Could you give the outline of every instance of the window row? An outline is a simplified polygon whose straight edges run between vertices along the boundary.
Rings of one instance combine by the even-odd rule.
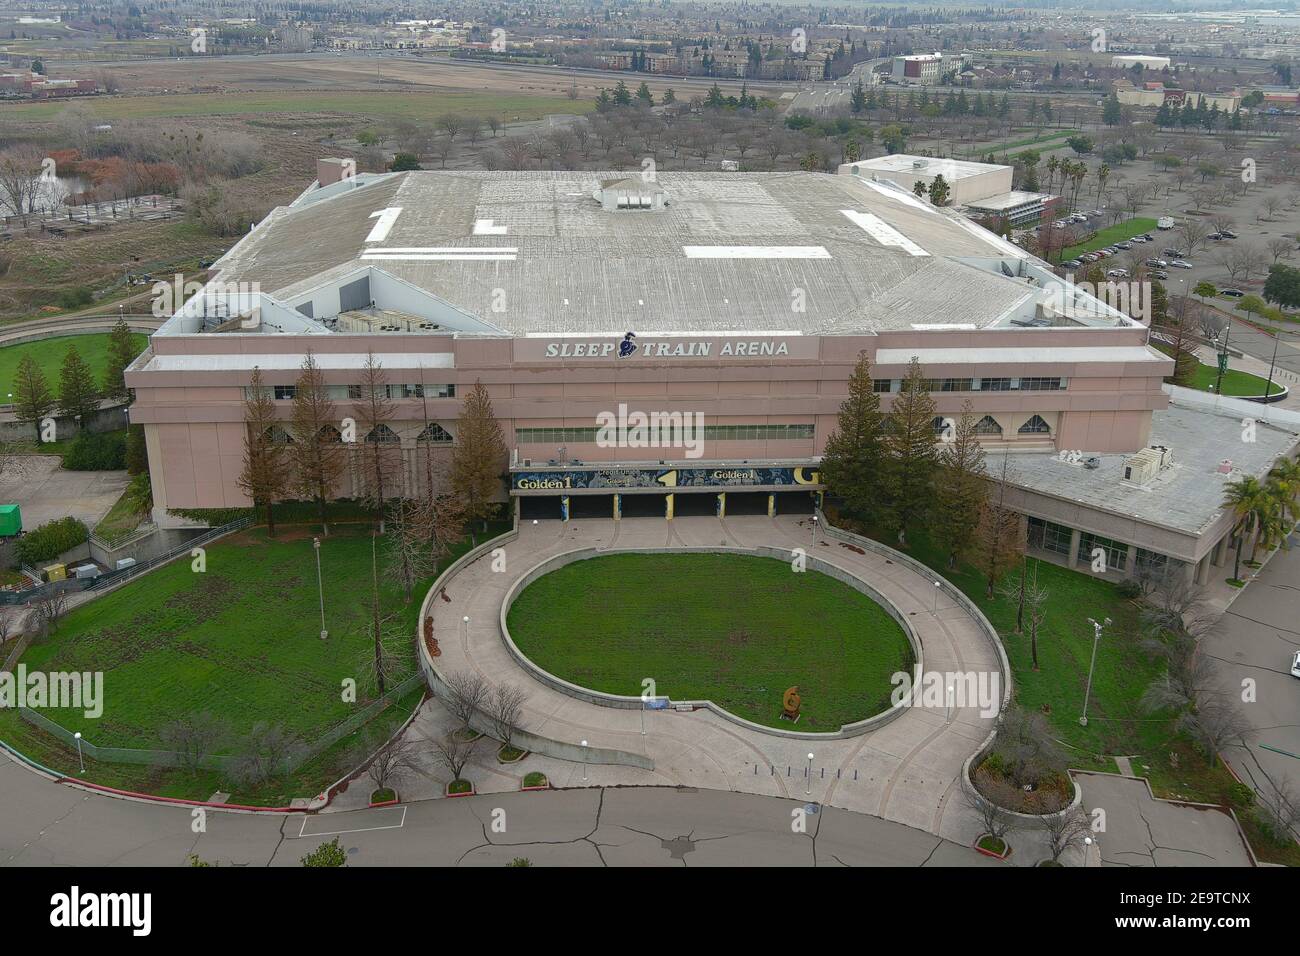
[[[1017,391],[1045,391],[1066,390],[1069,379],[1058,377],[986,377],[981,378],[946,378],[925,380],[926,390],[933,392]],[[888,394],[900,392],[904,379],[872,379],[873,391],[880,394]]]
[[[452,398],[456,396],[455,385],[394,384],[385,386],[385,398],[392,400],[427,398]],[[365,386],[357,384],[347,385],[326,385],[327,399],[360,401],[368,397]],[[292,400],[296,393],[296,385],[270,385],[274,400]],[[252,389],[245,386],[244,393],[246,398],[252,398]]]
[[[814,436],[814,426],[810,424],[777,424],[771,425],[746,424],[742,425],[721,425],[705,426],[703,438],[707,441],[770,440],[811,440]],[[526,427],[516,429],[516,440],[520,443],[596,443],[601,429],[597,427]]]
[[[1017,429],[1017,434],[1051,434],[1051,426],[1039,415],[1035,414]],[[1000,423],[991,415],[984,415],[975,425],[975,434],[986,436],[1002,436],[1004,431]],[[951,416],[937,416],[931,421],[935,435],[941,437],[951,437],[956,426],[956,420]]]
[[[453,436],[440,425],[432,422],[416,436],[416,441],[438,444],[449,444],[453,442]],[[368,432],[363,439],[365,442],[379,444],[400,444],[401,439],[393,429],[385,424],[380,424]],[[292,444],[295,440],[286,427],[279,425],[272,425],[265,433],[267,439],[274,444]],[[343,443],[342,432],[333,425],[325,425],[317,434],[318,441],[325,443]]]

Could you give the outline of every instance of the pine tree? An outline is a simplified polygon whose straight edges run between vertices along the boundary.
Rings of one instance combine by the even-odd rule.
[[[83,428],[88,425],[90,417],[98,408],[98,396],[91,370],[74,345],[68,348],[61,367],[58,405],[60,414],[77,419]]]
[[[450,475],[452,489],[463,501],[466,520],[483,522],[486,531],[486,519],[492,508],[492,499],[499,489],[506,451],[500,424],[495,418],[487,388],[477,380],[463,404],[459,417]],[[471,528],[472,541],[476,546],[476,536]]]
[[[840,406],[836,429],[828,438],[823,455],[821,471],[828,489],[842,501],[849,517],[864,522],[881,501],[885,460],[883,425],[879,395],[874,391],[869,356],[862,351],[848,383],[849,395]]]
[[[289,483],[289,465],[284,441],[277,432],[279,426],[272,391],[264,385],[259,368],[254,367],[244,404],[245,444],[243,468],[235,483],[253,500],[254,506],[264,508],[269,537],[275,537],[273,502],[286,493]]]
[[[30,355],[24,355],[20,360],[17,368],[15,380],[15,413],[19,421],[33,426],[40,440],[41,422],[55,409],[55,398],[42,371]]]
[[[890,413],[890,426],[886,433],[886,445],[890,458],[888,473],[888,504],[892,526],[896,530],[899,543],[906,544],[906,531],[925,517],[932,507],[938,460],[934,429],[935,405],[917,358],[913,357],[899,393],[895,396]]]
[[[976,434],[976,419],[971,401],[967,400],[957,421],[946,420],[939,455],[939,479],[936,486],[936,502],[935,527],[942,530],[942,537],[948,553],[948,568],[955,567],[958,559],[967,556],[973,547],[981,513],[988,496],[985,454]]]
[[[305,355],[295,390],[290,428],[293,439],[291,447],[292,483],[299,492],[312,498],[317,504],[322,533],[327,535],[326,502],[332,496],[345,465],[341,436],[335,425],[336,416],[333,404],[329,399],[323,376],[309,350]]]
[[[985,580],[987,598],[993,599],[998,581],[1004,573],[1021,559],[1024,551],[1024,540],[1021,534],[1019,514],[1012,509],[1007,501],[1010,484],[1009,456],[1004,453],[1000,475],[996,480],[981,511],[976,536],[976,547],[980,572]]]
[[[139,352],[132,341],[132,333],[123,319],[119,318],[109,334],[108,355],[108,362],[105,376],[103,393],[107,398],[124,399],[129,397],[129,392],[124,379],[124,372]]]

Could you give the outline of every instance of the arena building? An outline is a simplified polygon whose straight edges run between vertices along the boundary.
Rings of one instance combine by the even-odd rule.
[[[318,180],[291,205],[274,210],[216,264],[213,280],[170,316],[126,375],[136,397],[130,417],[145,429],[158,521],[175,523],[177,510],[248,506],[237,484],[245,446],[244,400],[252,369],[258,368],[288,417],[303,355],[312,352],[341,416],[351,415],[368,352],[383,366],[398,410],[392,426],[361,440],[389,442],[402,453],[404,494],[421,489],[423,455],[450,456],[464,392],[480,380],[489,391],[509,449],[509,493],[525,518],[810,511],[823,489],[817,467],[860,352],[867,351],[885,410],[914,357],[932,383],[939,429],[970,399],[990,452],[1014,451],[1030,535],[1051,524],[1048,552],[1073,561],[1083,534],[1194,564],[1208,557],[1223,532],[1214,492],[1187,500],[1176,524],[1162,520],[1156,486],[1176,473],[1201,486],[1222,482],[1219,451],[1204,466],[1178,447],[1179,436],[1218,434],[1195,423],[1204,410],[1182,410],[1174,422],[1163,380],[1173,363],[1150,345],[1144,325],[1059,277],[1027,253],[949,210],[936,209],[893,184],[847,173],[661,173],[657,178],[574,172],[413,172],[352,176],[341,162],[323,161]],[[1295,432],[1264,425],[1247,463],[1255,471],[1295,444]],[[1171,434],[1172,451],[1149,468],[1150,449]],[[343,497],[362,491],[359,468],[336,491]],[[1141,513],[1124,512],[1130,491],[1146,503]],[[1135,453],[1144,460],[1136,476],[1126,463]],[[646,422],[664,429],[647,442]]]

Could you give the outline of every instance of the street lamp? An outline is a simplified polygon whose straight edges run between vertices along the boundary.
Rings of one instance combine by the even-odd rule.
[[[77,746],[80,770],[80,772],[84,774],[85,770],[81,744],[82,736],[81,732],[75,732],[74,737]]]
[[[812,771],[814,755],[811,751],[807,755],[808,761],[806,794],[811,795],[811,787]]]
[[[588,741],[584,739],[580,742],[583,749],[583,782],[587,781],[587,753]]]
[[[815,543],[816,537],[816,533],[818,525],[819,518],[815,513],[812,517],[812,538]]]
[[[934,584],[935,589],[934,594],[934,600],[933,613],[937,614],[937,604],[942,584],[940,581],[935,581]]]
[[[951,719],[951,710],[953,703],[954,688],[951,684],[947,686],[946,693],[946,711],[945,720],[947,721]]]
[[[1079,719],[1080,725],[1086,727],[1088,722],[1087,715],[1087,707],[1094,670],[1097,648],[1104,627],[1113,623],[1108,616],[1100,623],[1092,618],[1088,619],[1094,628],[1094,642],[1091,656],[1089,672],[1083,705],[1083,712]]]
[[[313,537],[313,547],[316,558],[316,564],[318,583],[318,591],[320,604],[321,624],[320,637],[322,641],[328,639],[328,632],[325,625],[325,616],[323,600],[323,587],[321,569],[321,560],[320,556],[321,542],[319,537]]]

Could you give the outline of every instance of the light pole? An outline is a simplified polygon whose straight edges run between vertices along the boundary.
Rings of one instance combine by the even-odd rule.
[[[810,751],[807,755],[808,761],[806,794],[811,795],[811,784],[813,764],[814,754]]]
[[[80,771],[83,775],[85,771],[84,762],[82,751],[82,734],[79,732],[75,732],[74,737],[77,746]]]
[[[320,606],[321,622],[320,638],[324,641],[328,638],[328,632],[325,623],[325,616],[323,600],[323,586],[321,568],[321,560],[320,556],[321,542],[319,537],[313,537],[313,547],[316,558],[316,566],[318,582],[318,590]]]
[[[1088,619],[1094,628],[1094,642],[1091,656],[1089,672],[1083,705],[1083,712],[1079,719],[1080,725],[1086,727],[1088,722],[1087,715],[1087,709],[1094,669],[1097,649],[1104,626],[1108,626],[1113,622],[1107,617],[1100,623],[1092,618]]]
[[[819,518],[815,513],[812,517],[812,539],[815,543]]]
[[[937,615],[937,604],[942,584],[940,581],[935,581],[934,584],[935,589],[934,594],[934,600],[933,613]]]
[[[1265,394],[1265,398],[1266,402],[1271,393],[1272,381],[1277,356],[1278,344],[1281,334],[1280,329],[1278,334],[1273,335],[1274,343],[1266,387]]]
[[[951,719],[951,711],[953,703],[953,699],[954,689],[953,685],[948,685],[946,692],[946,713],[945,718],[946,722]]]
[[[584,739],[580,742],[583,749],[583,782],[587,781],[587,753],[588,741]]]

